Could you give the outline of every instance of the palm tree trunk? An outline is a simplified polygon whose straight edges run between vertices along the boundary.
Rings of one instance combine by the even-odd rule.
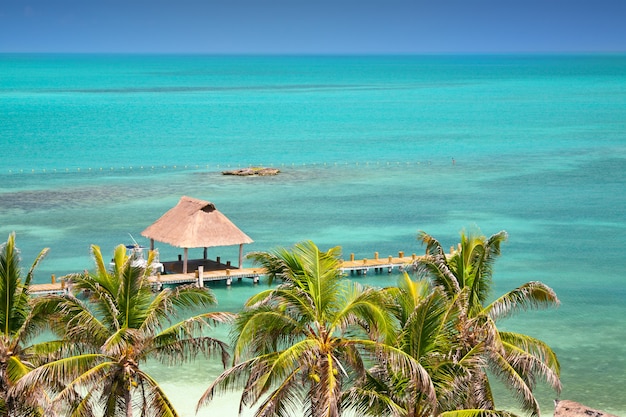
[[[130,383],[125,392],[126,413],[126,417],[133,417],[132,397],[131,394]]]

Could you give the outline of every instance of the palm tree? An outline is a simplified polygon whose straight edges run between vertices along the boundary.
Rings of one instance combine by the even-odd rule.
[[[396,372],[388,366],[376,365],[368,370],[367,376],[351,389],[346,400],[350,406],[358,411],[358,415],[424,417],[430,416],[447,417],[510,417],[514,414],[503,410],[465,409],[465,393],[471,390],[472,374],[481,371],[483,346],[478,345],[468,351],[461,357],[457,357],[455,347],[459,332],[458,328],[460,309],[458,304],[449,300],[441,288],[433,287],[428,280],[419,277],[415,282],[408,274],[404,273],[401,277],[397,286],[383,289],[394,302],[393,310],[398,320],[399,326],[394,345],[420,363],[429,374],[435,388],[437,400],[433,402],[422,392],[416,389],[401,372]]]
[[[451,395],[459,388],[463,379],[469,372],[463,367],[475,365],[475,356],[470,355],[462,362],[454,364],[449,354],[456,331],[454,325],[458,313],[454,304],[450,303],[440,289],[432,289],[428,282],[424,280],[413,281],[406,272],[401,277],[397,286],[383,289],[384,293],[389,299],[389,305],[397,320],[398,326],[393,345],[422,365],[430,377],[437,395],[437,402],[433,401],[427,393],[419,389],[403,374],[390,368],[391,358],[381,361],[368,370],[366,378],[361,379],[349,392],[345,401],[361,415],[421,417],[438,415],[440,407],[437,403],[449,397],[454,399],[456,395]]]
[[[198,403],[198,408],[206,404],[217,394],[228,389],[243,389],[239,409],[259,403],[255,416],[283,416],[294,415],[335,417],[341,415],[343,397],[349,386],[365,375],[365,361],[391,357],[396,372],[402,370],[416,387],[434,399],[434,389],[426,372],[417,362],[389,344],[394,333],[394,321],[382,292],[373,288],[366,288],[343,278],[340,268],[340,249],[336,247],[323,252],[311,241],[296,244],[292,250],[280,249],[270,253],[255,253],[250,256],[268,270],[269,282],[281,278],[282,284],[251,297],[234,325],[234,356],[233,367],[224,372],[209,387]]]
[[[12,401],[8,394],[11,387],[30,370],[44,358],[36,353],[42,351],[35,346],[29,344],[39,328],[43,318],[33,314],[30,301],[29,290],[35,269],[48,252],[48,248],[43,249],[36,258],[23,280],[19,252],[15,245],[15,234],[11,233],[8,237],[7,241],[0,246],[0,330],[1,334],[0,343],[0,415],[5,416],[17,415],[21,402]]]
[[[211,324],[232,319],[229,313],[205,313],[166,327],[171,317],[182,309],[205,308],[214,304],[216,300],[208,289],[189,286],[163,290],[154,296],[148,279],[149,271],[132,265],[123,245],[115,248],[112,271],[107,270],[99,247],[92,245],[92,252],[96,266],[94,273],[78,274],[72,277],[74,294],[47,297],[40,300],[37,308],[43,311],[58,313],[55,329],[64,335],[67,341],[66,351],[76,353],[37,368],[21,379],[16,389],[17,393],[29,393],[33,386],[45,385],[46,392],[53,400],[54,409],[47,411],[61,410],[67,416],[92,416],[96,411],[106,417],[122,415],[132,417],[134,408],[139,408],[141,416],[178,416],[172,404],[154,379],[140,368],[140,364],[151,357],[168,364],[174,364],[193,359],[199,353],[220,353],[224,365],[228,359],[227,347],[223,342],[204,335],[203,331]],[[80,294],[88,294],[88,301]]]
[[[517,312],[529,309],[556,306],[560,303],[553,290],[541,282],[529,282],[488,303],[493,281],[492,275],[494,261],[500,254],[500,246],[507,238],[506,232],[502,231],[487,238],[477,233],[469,234],[462,233],[460,248],[448,257],[438,241],[422,231],[418,237],[426,246],[426,256],[416,261],[428,271],[434,284],[443,290],[449,300],[459,306],[458,334],[455,346],[454,360],[458,361],[469,352],[478,348],[484,350],[483,358],[489,369],[515,393],[524,410],[539,416],[539,405],[533,393],[538,379],[542,379],[558,392],[561,388],[559,376],[560,368],[556,355],[548,345],[538,339],[519,333],[499,331],[496,325],[497,320],[508,317]],[[496,407],[486,368],[473,375],[470,389],[465,391],[464,408],[490,410]]]

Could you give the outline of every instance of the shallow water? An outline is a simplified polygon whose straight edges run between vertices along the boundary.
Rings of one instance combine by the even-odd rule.
[[[310,239],[321,247],[342,246],[346,259],[353,252],[357,258],[423,252],[415,237],[420,229],[432,234],[446,246],[456,245],[460,229],[478,227],[487,235],[506,229],[510,236],[495,269],[495,296],[531,280],[541,280],[555,289],[562,303],[557,310],[524,313],[502,325],[543,339],[556,349],[562,364],[563,397],[620,415],[626,415],[623,396],[626,350],[623,343],[626,308],[625,244],[626,234],[626,56],[237,57],[169,56],[64,56],[0,55],[0,226],[1,236],[14,231],[26,266],[44,246],[52,250],[35,275],[38,282],[91,267],[89,244],[98,244],[105,254],[132,237],[145,244],[140,232],[186,195],[210,201],[256,242],[244,250],[266,250]],[[183,416],[194,416],[195,403],[220,366],[206,361],[178,369],[148,364]],[[222,309],[234,311],[259,288],[243,281],[228,288],[220,283],[213,286]],[[223,169],[253,165],[276,166],[282,171],[277,177],[245,178],[221,176]],[[201,410],[198,415],[236,415],[231,398]],[[238,248],[209,248],[209,256],[237,260]],[[545,413],[550,414],[555,393],[543,389],[538,393]],[[396,278],[385,275],[357,278],[381,286]],[[159,244],[162,259],[172,259],[182,251]],[[509,397],[500,406],[515,407]]]

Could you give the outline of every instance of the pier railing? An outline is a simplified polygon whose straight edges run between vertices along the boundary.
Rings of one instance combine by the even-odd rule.
[[[208,282],[225,281],[226,285],[231,285],[233,280],[252,279],[255,284],[260,282],[260,278],[265,274],[264,268],[232,268],[230,262],[222,265],[219,261],[203,262],[198,259],[196,271],[189,273],[176,273],[158,274],[149,278],[154,290],[159,290],[165,285],[195,284],[201,287]],[[415,254],[407,255],[400,250],[397,256],[379,257],[379,253],[375,252],[373,258],[355,259],[354,253],[350,254],[349,260],[343,260],[340,268],[343,273],[354,275],[365,275],[370,271],[377,273],[391,273],[395,270],[404,270],[422,257]],[[51,283],[43,284],[31,284],[30,293],[35,295],[56,294],[65,293],[71,289],[71,282],[65,276],[58,279],[52,274]],[[211,267],[207,268],[208,265],[213,265],[219,262],[219,268]],[[452,254],[458,249],[451,246],[450,253]]]

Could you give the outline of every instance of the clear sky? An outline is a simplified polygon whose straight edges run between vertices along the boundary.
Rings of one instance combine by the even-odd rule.
[[[94,52],[278,54],[417,53],[558,52],[626,52],[626,0],[28,0],[1,0],[0,5],[0,52]]]

